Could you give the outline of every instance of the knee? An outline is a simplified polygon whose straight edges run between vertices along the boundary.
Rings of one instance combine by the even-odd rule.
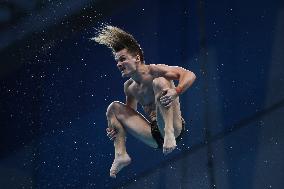
[[[170,80],[169,82],[166,78],[162,77],[157,77],[159,78],[155,78],[153,81],[153,86],[154,90],[161,89],[165,88],[170,86]]]
[[[111,103],[108,107],[106,112],[106,116],[108,117],[112,115],[114,113],[118,111],[119,107],[123,106],[122,105],[122,103],[118,101],[115,101]]]

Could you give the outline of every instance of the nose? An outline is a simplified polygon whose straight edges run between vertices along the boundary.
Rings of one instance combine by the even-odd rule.
[[[118,62],[117,65],[118,68],[122,67],[122,66],[121,62]]]

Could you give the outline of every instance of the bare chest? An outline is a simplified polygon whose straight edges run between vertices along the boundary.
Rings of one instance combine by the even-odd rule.
[[[143,106],[156,103],[155,102],[155,98],[153,89],[152,84],[152,82],[149,82],[149,83],[137,85],[138,84],[133,84],[133,87],[132,85],[131,90],[133,95],[139,103]]]

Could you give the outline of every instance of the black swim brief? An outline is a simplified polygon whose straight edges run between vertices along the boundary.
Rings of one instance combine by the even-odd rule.
[[[151,133],[153,137],[156,141],[158,145],[158,148],[162,149],[161,148],[163,147],[164,139],[161,134],[158,127],[157,121],[156,120],[152,122],[151,123]],[[183,118],[182,119],[182,129],[180,134],[176,139],[177,144],[181,139],[182,136],[185,131],[185,122]]]

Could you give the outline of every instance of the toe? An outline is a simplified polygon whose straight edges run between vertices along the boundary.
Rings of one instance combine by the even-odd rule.
[[[166,155],[169,153],[168,148],[164,148],[163,153]]]
[[[116,178],[116,174],[114,170],[113,170],[111,171],[110,172],[110,177],[115,178]]]
[[[111,174],[110,177],[112,178],[116,178],[116,175],[115,174]]]
[[[175,145],[174,147],[168,148],[163,148],[163,153],[166,155],[172,152],[176,147]]]

